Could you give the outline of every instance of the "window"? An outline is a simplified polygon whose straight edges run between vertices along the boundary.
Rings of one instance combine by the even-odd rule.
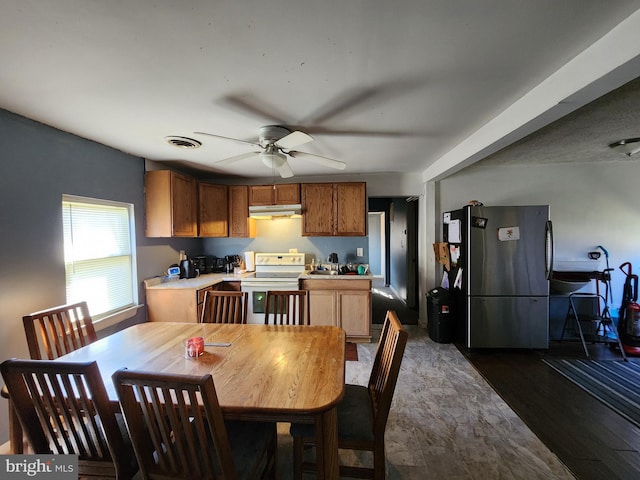
[[[66,294],[68,304],[86,300],[93,319],[97,320],[133,306],[137,301],[137,283],[135,263],[135,242],[133,204],[130,204],[63,195],[62,203],[64,238],[64,253],[66,276]]]

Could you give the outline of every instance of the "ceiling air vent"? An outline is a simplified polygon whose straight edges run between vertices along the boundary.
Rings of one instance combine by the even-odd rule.
[[[168,143],[174,146],[181,148],[192,149],[199,148],[202,144],[197,140],[191,138],[179,136],[167,136],[165,138]]]

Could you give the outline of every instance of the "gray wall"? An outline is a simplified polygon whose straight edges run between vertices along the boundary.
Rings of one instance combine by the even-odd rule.
[[[66,302],[61,203],[63,193],[133,203],[136,221],[139,280],[160,273],[170,259],[177,259],[177,249],[190,249],[194,243],[200,244],[200,240],[177,241],[161,239],[148,239],[144,238],[143,160],[104,146],[51,128],[0,109],[0,361],[12,357],[29,357],[21,319],[24,314]],[[4,399],[0,405],[0,445],[8,439],[7,413]],[[146,309],[142,308],[128,324],[143,321],[146,317]],[[139,301],[144,304],[144,292],[140,283]],[[99,331],[99,335],[107,335],[113,328]]]

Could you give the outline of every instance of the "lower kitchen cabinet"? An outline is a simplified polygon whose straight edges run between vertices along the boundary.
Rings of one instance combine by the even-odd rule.
[[[213,285],[199,289],[187,288],[183,289],[179,288],[171,289],[146,289],[146,297],[148,316],[148,321],[174,322],[197,323],[201,315],[205,292],[209,290],[213,289]]]
[[[212,287],[213,290],[222,291],[241,291],[241,283],[238,281],[223,281],[223,282],[216,284]]]
[[[146,299],[149,321],[197,323],[201,317],[205,295],[208,290],[240,291],[240,281],[219,281],[216,283],[199,287],[181,288],[146,288]]]
[[[309,316],[311,325],[324,325],[337,326],[344,329],[349,341],[370,341],[371,337],[371,280],[312,279],[314,280],[302,280],[301,288],[308,291],[309,299]]]

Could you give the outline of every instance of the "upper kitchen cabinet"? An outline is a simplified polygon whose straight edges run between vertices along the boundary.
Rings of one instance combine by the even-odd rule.
[[[226,237],[229,235],[228,218],[229,211],[228,206],[228,189],[226,185],[220,185],[198,182],[198,235],[201,237]]]
[[[302,224],[302,236],[330,236],[334,235],[333,220],[334,213],[333,202],[333,192],[334,188],[332,183],[305,183],[301,185],[302,209],[303,213]]]
[[[228,186],[228,191],[229,205],[228,209],[229,213],[229,237],[236,237],[253,238],[256,234],[256,230],[255,219],[249,218],[249,187],[245,185]]]
[[[300,204],[300,184],[274,184],[272,185],[254,185],[250,186],[249,201],[249,206],[280,205]]]
[[[158,170],[145,173],[145,199],[146,221],[145,233],[147,237],[197,237],[197,188],[195,179],[169,170]]]
[[[367,211],[366,200],[366,182],[343,182],[341,183],[305,183],[301,185],[302,208],[303,212],[302,229],[302,236],[366,236]]]
[[[335,235],[342,236],[366,236],[367,216],[366,182],[351,182],[349,183],[338,183],[334,184],[335,224]]]

